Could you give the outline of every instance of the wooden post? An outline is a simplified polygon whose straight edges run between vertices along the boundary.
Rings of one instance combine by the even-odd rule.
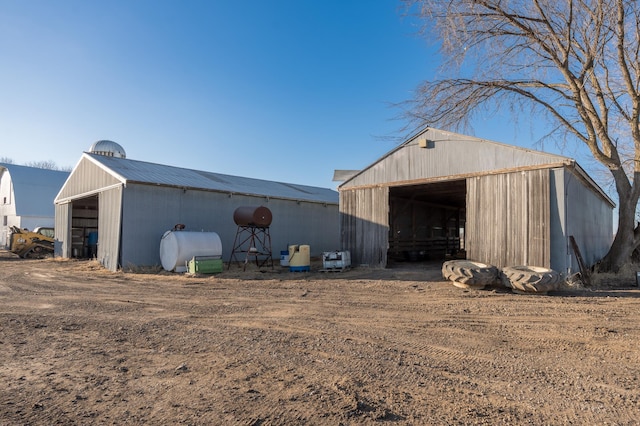
[[[590,272],[587,268],[582,257],[578,246],[573,236],[569,236],[570,242],[578,263],[582,279],[585,285],[590,286]]]

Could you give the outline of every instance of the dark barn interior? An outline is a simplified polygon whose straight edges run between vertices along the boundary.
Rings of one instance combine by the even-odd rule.
[[[389,237],[388,264],[401,262],[437,261],[449,258],[465,258],[464,236],[466,207],[466,179],[425,184],[391,187],[389,191]]]
[[[72,203],[71,233],[72,231],[72,257],[77,258],[92,258],[96,256],[97,252],[98,213],[98,195],[76,200]]]

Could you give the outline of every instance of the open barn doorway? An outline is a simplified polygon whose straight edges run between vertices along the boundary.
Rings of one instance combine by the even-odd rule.
[[[72,203],[71,216],[71,257],[76,258],[86,259],[96,257],[97,253],[98,227],[99,205],[98,195],[74,200]]]
[[[442,261],[452,258],[465,258],[466,189],[466,179],[450,181],[393,187],[389,188],[389,245],[387,263],[388,267],[401,262],[427,262]]]

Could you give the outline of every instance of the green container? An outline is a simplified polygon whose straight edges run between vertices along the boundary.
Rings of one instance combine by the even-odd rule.
[[[187,271],[193,274],[197,273],[202,274],[210,274],[221,273],[223,270],[223,263],[222,259],[210,257],[194,257],[187,263]]]

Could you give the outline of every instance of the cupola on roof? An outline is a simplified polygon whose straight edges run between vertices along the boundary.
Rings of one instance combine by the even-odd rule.
[[[122,146],[117,143],[113,141],[107,140],[99,140],[93,144],[90,148],[89,152],[100,155],[111,157],[126,158],[126,153]]]

